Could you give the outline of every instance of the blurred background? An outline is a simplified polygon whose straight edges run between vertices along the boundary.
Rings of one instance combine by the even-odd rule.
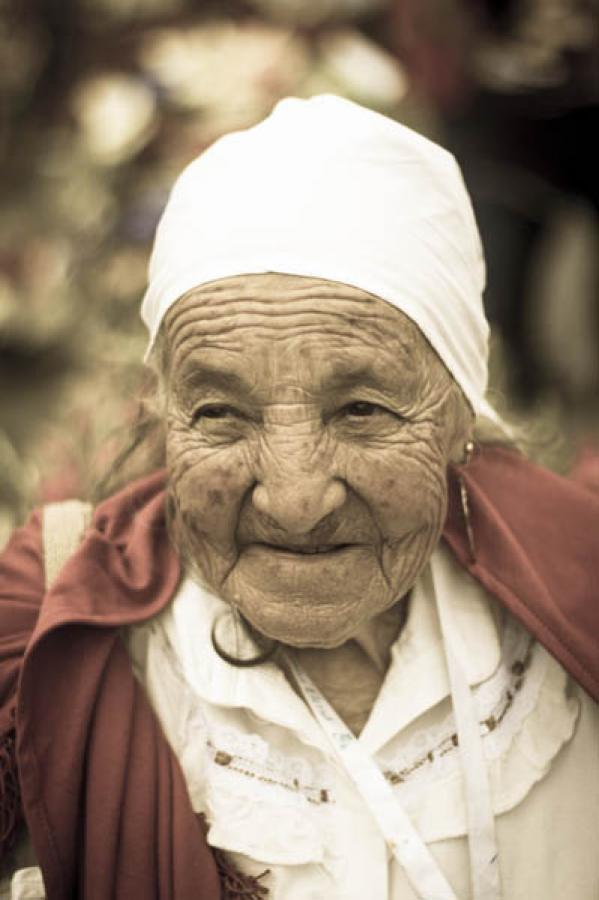
[[[2,200],[0,238],[0,546],[34,503],[88,494],[137,414],[145,336],[138,315],[152,235],[173,178],[187,162],[222,133],[247,126],[264,117],[281,96],[339,93],[394,117],[448,147],[457,155],[473,198],[488,260],[487,312],[493,326],[492,391],[496,406],[530,432],[542,461],[599,488],[599,296],[598,211],[599,0],[213,0],[0,0]]]

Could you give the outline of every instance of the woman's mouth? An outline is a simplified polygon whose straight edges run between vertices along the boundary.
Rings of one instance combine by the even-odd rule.
[[[337,552],[351,545],[343,543],[333,544],[323,544],[315,545],[273,544],[263,543],[261,545],[277,552],[282,552],[311,555],[325,553],[330,553]]]

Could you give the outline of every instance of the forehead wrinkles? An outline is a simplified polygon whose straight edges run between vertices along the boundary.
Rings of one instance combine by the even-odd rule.
[[[302,337],[324,337],[333,344],[357,342],[363,346],[393,347],[393,352],[411,354],[415,344],[425,342],[417,327],[403,314],[388,303],[349,286],[290,277],[291,284],[287,285],[287,276],[278,276],[276,290],[272,280],[264,287],[257,283],[263,276],[251,276],[240,287],[230,284],[232,279],[191,292],[179,300],[171,309],[165,321],[165,334],[173,363],[180,350],[186,352],[204,347],[234,349],[237,344],[244,344],[250,336],[257,338],[284,340]]]

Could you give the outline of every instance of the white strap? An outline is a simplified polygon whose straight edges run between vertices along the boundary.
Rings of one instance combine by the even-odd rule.
[[[472,900],[501,900],[500,876],[494,817],[488,772],[475,702],[462,666],[451,644],[447,609],[441,598],[445,593],[441,585],[442,574],[433,555],[431,567],[451,689],[452,703],[457,732],[466,806],[471,876]]]
[[[364,800],[386,841],[389,848],[403,868],[420,900],[458,900],[455,894],[428,848],[412,824],[393,790],[374,761],[342,721],[309,677],[288,654],[285,659],[305,699],[332,745],[339,759]]]

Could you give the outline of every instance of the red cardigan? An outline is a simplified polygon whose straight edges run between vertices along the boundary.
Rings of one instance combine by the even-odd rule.
[[[214,859],[190,804],[182,774],[141,687],[136,682],[118,630],[158,614],[173,597],[180,575],[178,560],[166,536],[163,511],[164,472],[137,482],[99,505],[82,543],[45,596],[39,513],[34,513],[25,527],[16,531],[0,561],[0,850],[9,846],[19,808],[14,762],[16,756],[22,808],[44,878],[48,900],[140,900],[217,900],[219,883]],[[599,700],[599,497],[502,449],[484,449],[462,472],[468,491],[477,552],[476,562],[470,562],[455,471],[449,470],[449,508],[443,537],[464,568],[497,598],[536,636],[593,697]]]

